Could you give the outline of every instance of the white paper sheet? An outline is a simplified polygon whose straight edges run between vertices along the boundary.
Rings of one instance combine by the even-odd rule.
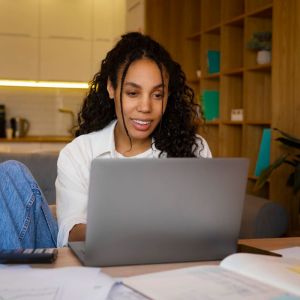
[[[115,280],[102,273],[99,268],[75,267],[65,267],[67,268],[47,269],[10,268],[0,268],[0,299],[9,300],[7,299],[22,300],[61,300],[66,299],[79,300],[83,299],[96,300],[106,299],[111,289],[115,282]]]
[[[281,254],[283,257],[288,258],[292,258],[299,259],[300,261],[300,247],[289,247],[291,248],[286,248],[275,250],[273,252]]]

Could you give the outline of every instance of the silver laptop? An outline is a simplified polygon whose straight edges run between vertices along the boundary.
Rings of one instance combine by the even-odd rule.
[[[107,266],[180,262],[207,260],[219,260],[232,253],[236,252],[246,187],[248,160],[243,158],[222,158],[209,159],[187,158],[149,159],[99,159],[92,160],[90,179],[87,219],[86,242],[70,242],[69,245],[85,266]]]

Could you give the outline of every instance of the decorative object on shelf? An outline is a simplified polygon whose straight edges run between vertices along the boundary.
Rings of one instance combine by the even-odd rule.
[[[203,90],[201,99],[200,100],[202,103],[203,110],[204,112],[204,116],[207,121],[210,121],[215,120],[219,118],[219,91],[215,90]]]
[[[231,112],[231,121],[243,121],[243,109],[232,109]]]
[[[197,79],[200,79],[201,77],[201,70],[199,69],[196,70],[196,75]]]
[[[271,62],[271,58],[272,38],[272,33],[269,31],[265,31],[261,32],[254,32],[251,39],[249,41],[247,45],[249,49],[257,51],[257,64],[261,65],[264,64],[268,64]]]
[[[287,185],[293,189],[293,194],[296,195],[300,190],[300,139],[286,133],[276,128],[272,129],[280,133],[282,135],[275,140],[279,142],[285,146],[285,153],[281,154],[271,165],[262,171],[257,181],[255,186],[255,190],[262,188],[275,170],[284,164],[290,165],[293,168],[287,180]]]
[[[212,50],[208,50],[207,56],[208,62],[208,74],[220,73],[220,51]]]
[[[268,128],[263,129],[263,130],[260,147],[258,156],[254,175],[259,177],[262,173],[262,171],[269,167],[270,163],[270,158],[271,138],[271,130],[272,129]]]

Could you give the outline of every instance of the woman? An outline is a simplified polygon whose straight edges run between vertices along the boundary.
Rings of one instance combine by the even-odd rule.
[[[185,76],[181,69],[180,65],[174,62],[166,50],[159,44],[147,36],[137,33],[128,33],[123,36],[102,62],[100,71],[94,76],[89,93],[85,99],[78,118],[79,122],[79,127],[76,133],[77,137],[60,152],[58,163],[58,174],[56,182],[58,223],[59,227],[57,242],[58,247],[67,245],[68,240],[85,240],[87,202],[90,166],[92,159],[97,157],[108,158],[146,157],[151,158],[180,157],[212,157],[206,141],[196,134],[195,120],[198,116],[198,106],[194,104],[194,93],[186,84]]]

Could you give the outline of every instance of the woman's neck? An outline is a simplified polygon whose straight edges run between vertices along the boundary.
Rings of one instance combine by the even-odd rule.
[[[117,128],[116,127],[114,131],[115,147],[116,151],[123,155],[123,156],[128,157],[135,156],[144,152],[151,148],[152,139],[150,137],[146,140],[137,140],[131,139],[131,144],[129,138],[127,135],[125,136],[119,132]]]

